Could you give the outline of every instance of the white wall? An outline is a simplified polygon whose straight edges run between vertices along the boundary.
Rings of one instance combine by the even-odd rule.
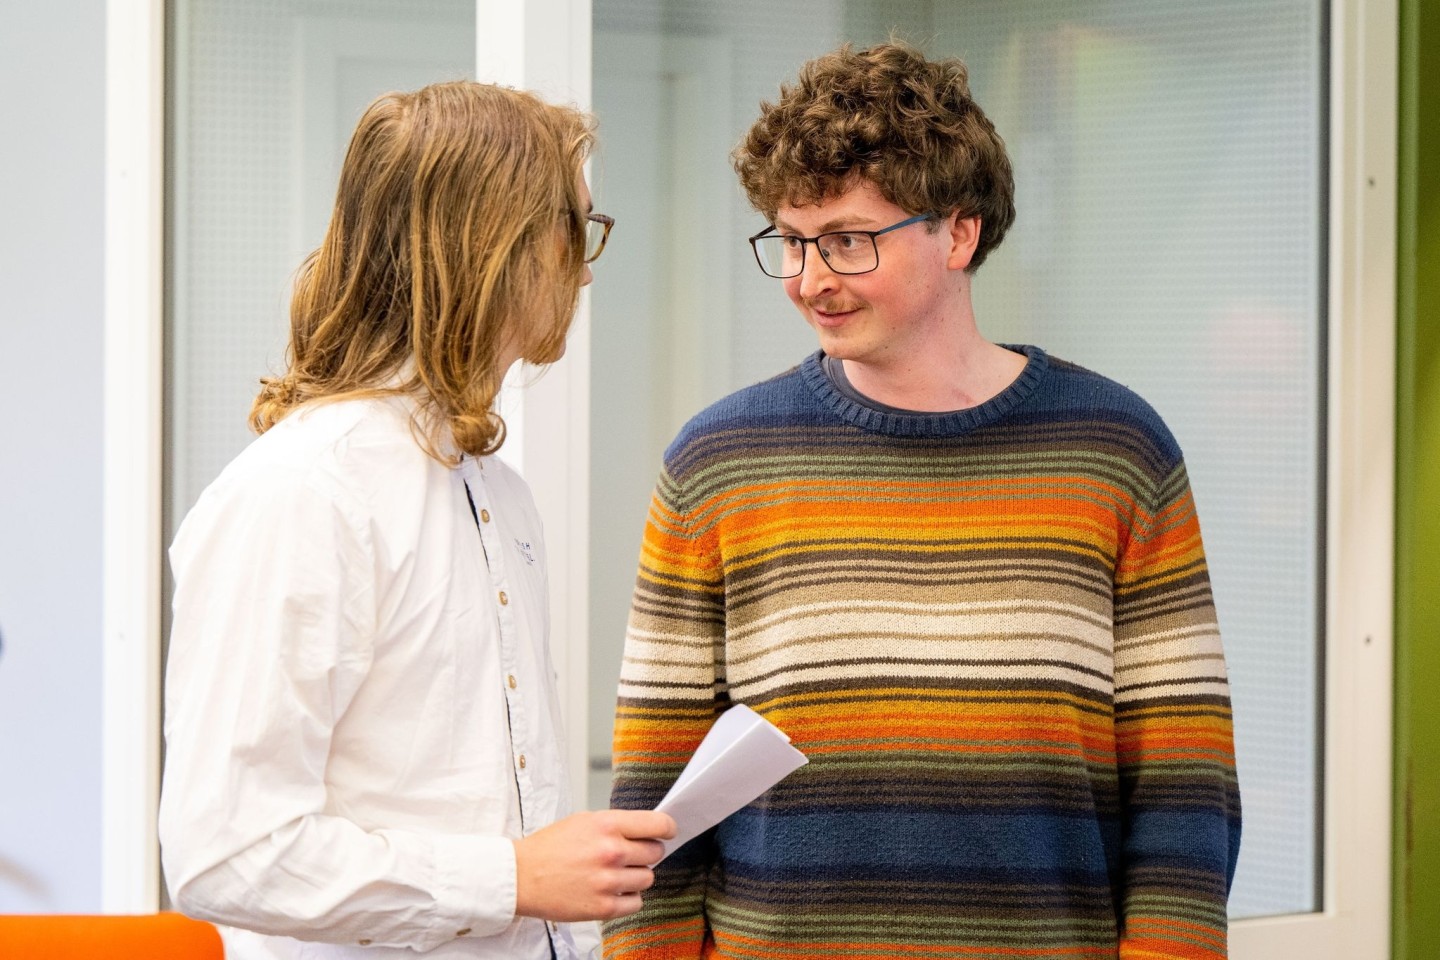
[[[100,906],[101,784],[101,534],[104,56],[104,0],[66,0],[46,4],[5,1],[0,12],[0,245],[0,587],[0,885],[0,913],[99,911]]]

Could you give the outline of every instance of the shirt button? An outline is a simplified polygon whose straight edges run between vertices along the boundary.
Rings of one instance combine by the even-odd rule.
[[[372,940],[368,939],[362,939],[357,942],[361,946],[368,946],[372,944]]]
[[[513,674],[508,676],[507,680],[509,688],[513,690],[517,688],[517,680]]]
[[[471,928],[466,927],[456,932],[456,937],[464,937],[471,933]]]
[[[518,765],[520,769],[525,769],[527,763],[525,755],[521,754],[518,758]]]
[[[508,605],[508,597],[505,591],[499,591],[498,598],[501,605]]]
[[[480,515],[482,522],[488,523],[490,520],[490,515],[487,509],[481,508]]]

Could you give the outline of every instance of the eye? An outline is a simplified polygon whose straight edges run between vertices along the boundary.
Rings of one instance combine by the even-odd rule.
[[[803,245],[803,239],[794,235],[780,235],[779,239],[786,250],[791,252],[798,251]]]
[[[861,234],[841,233],[833,235],[833,245],[839,252],[852,252],[860,248],[866,243],[868,238]]]

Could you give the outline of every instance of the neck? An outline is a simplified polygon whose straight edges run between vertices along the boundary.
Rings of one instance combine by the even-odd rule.
[[[1020,374],[1027,362],[1025,357],[986,340],[979,332],[971,314],[963,322],[947,324],[934,336],[927,338],[922,348],[899,355],[842,360],[846,376],[858,392],[880,403],[900,409],[924,412],[948,412],[978,406],[1005,390]]]

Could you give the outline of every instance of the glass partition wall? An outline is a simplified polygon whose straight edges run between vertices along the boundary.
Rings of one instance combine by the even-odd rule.
[[[901,0],[702,3],[697,0],[594,0],[593,91],[602,136],[593,174],[597,204],[620,220],[592,290],[590,805],[607,805],[611,710],[640,535],[662,448],[685,420],[715,398],[792,366],[814,348],[813,336],[775,283],[757,270],[743,239],[763,225],[741,196],[726,157],[765,99],[808,58],[847,40],[863,45],[896,34],[969,64],[973,92],[1007,141],[1016,171],[1018,219],[1007,239],[975,277],[976,317],[991,340],[1035,343],[1133,387],[1162,413],[1183,446],[1200,511],[1232,680],[1246,834],[1231,909],[1236,918],[1311,912],[1320,904],[1322,602],[1325,355],[1326,8],[1315,0],[1209,0],[1200,4],[1127,0]]]
[[[379,93],[474,75],[474,0],[278,0],[239,4],[210,0],[178,0],[170,5],[167,316],[167,539],[201,491],[252,437],[245,422],[261,376],[283,368],[291,279],[304,257],[318,246],[328,222],[345,147],[364,107]]]

